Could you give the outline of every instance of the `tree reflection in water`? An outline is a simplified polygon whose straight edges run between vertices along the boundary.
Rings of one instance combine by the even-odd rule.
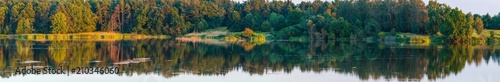
[[[269,72],[276,72],[281,71],[289,73],[295,68],[299,69],[303,72],[310,72],[321,73],[324,71],[334,71],[338,73],[357,75],[362,80],[386,78],[387,79],[395,78],[401,80],[418,80],[423,79],[425,75],[432,80],[434,79],[445,78],[450,75],[459,74],[466,64],[474,64],[478,66],[480,62],[493,63],[500,63],[500,56],[495,46],[487,46],[481,45],[477,46],[465,45],[433,45],[429,46],[407,45],[403,46],[399,45],[368,44],[362,43],[314,42],[303,43],[283,42],[274,42],[261,44],[247,43],[206,44],[196,43],[186,43],[169,40],[148,40],[126,41],[103,41],[99,42],[85,41],[60,41],[40,42],[17,40],[0,40],[1,45],[0,50],[0,75],[4,78],[15,76],[13,72],[16,67],[27,66],[70,67],[85,67],[89,66],[93,67],[118,66],[121,70],[120,76],[131,76],[135,74],[158,74],[167,78],[186,73],[198,75],[224,75],[231,71],[239,69],[250,74],[257,74],[262,75]],[[140,62],[133,61],[138,58],[150,59],[148,61]],[[489,62],[491,60],[496,62]]]

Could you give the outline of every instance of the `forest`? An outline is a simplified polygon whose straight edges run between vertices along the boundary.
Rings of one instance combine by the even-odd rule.
[[[260,32],[268,32],[280,39],[288,39],[294,37],[309,37],[309,39],[320,40],[354,37],[360,38],[380,35],[381,32],[395,32],[410,33],[434,36],[442,36],[449,40],[456,42],[465,42],[471,39],[471,35],[475,32],[480,33],[485,29],[500,29],[500,13],[493,16],[489,14],[483,15],[462,12],[459,8],[452,8],[448,5],[431,0],[427,5],[421,0],[345,0],[323,1],[318,0],[310,2],[293,3],[289,1],[250,0],[239,2],[228,0],[1,0],[0,5],[0,33],[5,34],[64,34],[88,32],[109,32],[130,33],[150,35],[168,35],[177,36],[193,32],[198,32],[214,28],[225,27],[232,32],[240,32],[247,28]]]

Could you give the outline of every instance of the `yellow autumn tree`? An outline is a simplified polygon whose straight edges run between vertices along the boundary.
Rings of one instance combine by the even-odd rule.
[[[254,31],[248,28],[245,28],[245,29],[242,33],[243,36],[246,37],[251,37],[254,33]]]

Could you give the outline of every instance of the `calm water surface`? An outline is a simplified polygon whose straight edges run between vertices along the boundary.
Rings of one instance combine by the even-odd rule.
[[[370,81],[436,81],[459,82],[500,82],[500,46],[473,45],[432,45],[428,46],[416,45],[390,44],[349,43],[329,42],[307,42],[303,43],[293,42],[242,43],[224,43],[220,42],[208,43],[197,43],[181,42],[173,40],[148,40],[126,41],[45,41],[0,40],[0,82],[21,81],[79,82],[98,81],[123,82],[197,82],[201,81],[216,82],[321,82],[343,81],[345,82]],[[65,67],[69,68],[76,67],[117,67],[121,70],[119,74],[97,74],[79,75],[75,74],[65,75],[23,75],[14,73],[17,67],[34,66],[56,68]]]

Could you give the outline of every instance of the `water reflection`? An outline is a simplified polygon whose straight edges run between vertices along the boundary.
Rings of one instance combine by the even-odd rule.
[[[102,42],[80,41],[62,41],[40,42],[17,40],[0,40],[0,74],[2,78],[6,78],[18,76],[12,72],[18,67],[26,66],[55,67],[79,67],[94,66],[98,67],[113,66],[118,66],[122,71],[118,76],[132,76],[135,74],[157,74],[167,78],[176,76],[180,74],[209,75],[224,75],[231,71],[238,70],[242,70],[250,74],[263,75],[267,73],[278,72],[290,73],[294,69],[299,69],[303,72],[308,72],[321,73],[325,71],[333,71],[337,73],[352,74],[363,80],[376,79],[380,79],[419,80],[425,78],[433,80],[437,79],[446,78],[447,76],[459,74],[466,64],[470,64],[474,63],[479,66],[482,62],[500,64],[500,55],[495,46],[447,45],[420,46],[418,45],[394,45],[351,43],[319,42],[298,43],[286,42],[272,42],[263,44],[243,43],[230,44],[232,43],[216,44],[188,43],[169,40],[151,40],[129,41],[106,41]],[[496,62],[487,62],[491,60]]]

